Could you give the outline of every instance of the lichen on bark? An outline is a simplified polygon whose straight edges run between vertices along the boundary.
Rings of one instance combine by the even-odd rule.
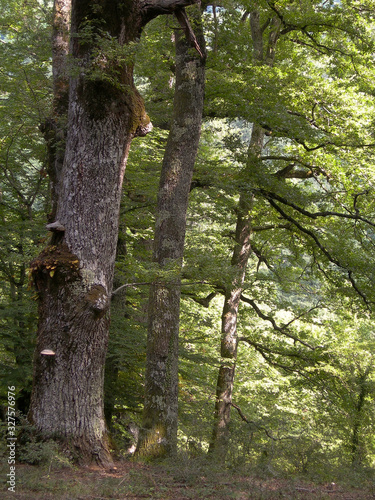
[[[29,417],[36,429],[46,438],[56,436],[69,443],[86,462],[96,460],[104,466],[111,461],[103,410],[103,387],[104,367],[109,331],[109,296],[112,289],[123,175],[131,141],[135,135],[143,135],[151,128],[143,102],[134,85],[132,63],[128,61],[119,62],[98,58],[99,27],[124,46],[137,41],[143,26],[157,15],[173,11],[176,5],[173,0],[162,5],[152,2],[151,8],[139,0],[73,0],[69,62],[74,61],[74,71],[70,73],[67,134],[59,183],[59,189],[55,212],[64,229],[42,253],[31,263],[31,278],[38,290],[39,306],[38,336],[34,359],[33,389]],[[85,22],[93,26],[94,38],[84,40],[79,34]],[[56,353],[51,364],[40,353],[49,348]],[[93,63],[104,64],[102,76],[94,71]]]
[[[158,195],[155,230],[153,260],[160,267],[161,273],[173,269],[173,273],[161,280],[156,279],[150,288],[148,337],[147,342],[147,361],[145,381],[145,397],[143,421],[138,444],[137,453],[143,456],[153,457],[172,456],[177,452],[178,390],[178,347],[181,271],[186,225],[186,216],[192,175],[199,142],[203,106],[204,84],[204,59],[190,49],[190,42],[177,32],[176,39],[176,86],[172,122],[163,162]],[[200,44],[204,51],[203,31],[199,30]],[[195,14],[200,17],[198,9]]]

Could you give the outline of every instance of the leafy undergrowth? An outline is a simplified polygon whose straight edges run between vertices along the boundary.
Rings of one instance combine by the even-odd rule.
[[[6,491],[7,467],[1,468],[1,488],[4,493],[0,493],[1,499],[44,500],[52,499],[75,500],[98,500],[109,499],[128,500],[149,499],[172,500],[199,500],[206,499],[219,500],[232,499],[241,500],[252,499],[256,500],[291,499],[305,500],[318,499],[362,500],[375,498],[375,482],[368,479],[359,481],[354,485],[347,482],[327,483],[319,484],[296,477],[290,478],[261,477],[250,472],[245,473],[244,470],[229,471],[217,465],[192,459],[154,465],[127,461],[116,463],[116,469],[105,471],[96,466],[82,467],[63,466],[52,463],[47,467],[18,464],[16,468],[16,493]]]

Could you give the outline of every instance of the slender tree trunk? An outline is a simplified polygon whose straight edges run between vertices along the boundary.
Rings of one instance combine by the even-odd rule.
[[[157,15],[173,11],[193,2],[183,0],[137,1],[123,2],[119,0],[72,0],[70,58],[73,64],[69,85],[68,123],[63,167],[58,179],[58,196],[55,221],[47,227],[54,233],[51,242],[31,264],[32,275],[39,297],[39,314],[38,335],[34,361],[33,389],[29,414],[29,419],[44,438],[55,438],[65,442],[67,447],[83,462],[95,460],[103,465],[111,464],[103,407],[103,379],[110,318],[109,314],[118,232],[119,209],[125,165],[131,141],[134,136],[146,134],[150,128],[142,100],[134,86],[132,64],[103,50],[109,37],[117,41],[119,47],[138,40],[143,26]]]
[[[238,311],[249,258],[251,254],[251,215],[253,200],[250,191],[240,191],[240,196],[237,214],[235,245],[231,260],[234,276],[231,287],[226,290],[222,316],[221,339],[221,362],[217,382],[214,421],[210,452],[214,451],[222,455],[226,453],[228,440],[235,370],[237,358],[238,338],[237,333]],[[261,29],[259,12],[253,11],[250,15],[250,21],[253,44],[253,57],[254,63],[272,65],[274,57],[274,51],[279,35],[279,22],[270,23],[272,27],[269,36],[268,44],[265,51],[263,41],[263,33]],[[245,173],[257,168],[258,160],[263,147],[265,134],[263,128],[254,122],[249,146],[247,164]]]
[[[118,377],[120,369],[120,360],[115,352],[108,352],[105,365],[104,382],[104,413],[107,426],[110,431],[112,430],[112,419],[115,407],[116,399],[116,389],[118,385]],[[111,313],[112,319],[116,313],[125,320],[126,310],[126,295],[125,290],[120,294],[113,294],[111,302]],[[120,232],[117,243],[116,256],[116,262],[120,257],[125,258],[127,251],[125,237],[126,228],[123,219],[120,223],[122,227],[120,227]],[[115,273],[113,286],[115,290],[123,284],[118,278]]]
[[[150,290],[144,412],[142,429],[138,447],[138,454],[157,457],[176,453],[178,406],[178,347],[180,292],[180,278],[185,236],[187,207],[191,181],[200,135],[204,93],[204,59],[194,52],[183,35],[176,31],[176,85],[172,123],[164,157],[159,188],[156,219],[153,260],[159,264],[161,271],[169,271],[172,277],[162,277],[153,283]],[[195,28],[201,51],[204,45],[200,19]]]
[[[364,452],[361,448],[361,438],[360,434],[363,416],[363,410],[368,392],[368,377],[372,370],[372,366],[370,363],[363,372],[359,374],[357,380],[359,392],[358,395],[356,403],[355,401],[354,417],[353,428],[352,426],[351,444],[352,464],[353,466],[360,465],[364,458]]]
[[[64,160],[66,133],[66,125],[68,112],[69,94],[69,79],[68,60],[70,37],[70,28],[71,0],[54,0],[53,12],[52,37],[52,65],[53,87],[53,100],[52,113],[51,117],[43,122],[40,127],[46,140],[48,152],[48,171],[50,182],[51,204],[51,211],[48,217],[50,222],[55,221],[58,202],[58,186]]]
[[[219,369],[216,392],[215,413],[211,450],[215,449],[221,452],[226,450],[229,433],[229,428],[233,388],[238,345],[237,330],[238,310],[247,268],[248,260],[251,254],[251,215],[253,200],[251,193],[247,192],[241,192],[238,207],[235,240],[235,247],[233,252],[231,264],[234,270],[234,277],[231,287],[226,290],[222,315],[221,342],[221,356],[222,360]],[[264,131],[260,126],[254,124],[251,137],[247,170],[253,167],[251,160],[259,156],[263,147]]]

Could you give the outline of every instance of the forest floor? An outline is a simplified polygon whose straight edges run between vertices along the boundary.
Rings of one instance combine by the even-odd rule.
[[[321,483],[309,481],[296,476],[292,478],[280,478],[255,475],[237,470],[231,471],[190,460],[180,460],[172,464],[161,464],[155,465],[126,461],[116,463],[116,469],[105,471],[96,466],[88,467],[67,467],[52,463],[47,467],[16,464],[16,483],[15,492],[9,492],[6,485],[8,464],[1,467],[1,490],[0,495],[1,499],[28,500],[47,500],[51,499],[76,500],[102,500],[107,499],[130,500],[150,499],[171,500],[200,500],[204,499],[221,500],[231,499],[242,500],[272,500],[276,499],[305,500],[315,499],[350,500],[358,500],[375,499],[375,481],[359,480],[358,484],[342,483]]]

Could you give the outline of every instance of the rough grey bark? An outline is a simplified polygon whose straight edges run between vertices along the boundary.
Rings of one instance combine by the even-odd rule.
[[[132,64],[120,63],[101,52],[103,37],[112,36],[120,46],[137,40],[145,23],[160,13],[173,12],[177,5],[172,1],[160,5],[155,1],[145,6],[140,2],[73,0],[72,13],[70,56],[74,63],[69,85],[68,126],[63,167],[59,177],[56,219],[49,229],[53,231],[51,242],[31,264],[32,275],[39,297],[39,318],[37,342],[34,359],[33,389],[29,415],[29,419],[44,438],[56,438],[63,441],[76,458],[85,463],[94,460],[103,465],[111,464],[103,407],[103,378],[110,317],[109,311],[112,289],[122,182],[129,148],[133,136],[146,134],[150,127],[143,103],[133,83]],[[86,25],[91,29],[82,37],[82,31]],[[46,350],[53,351],[53,355],[45,355]]]
[[[241,190],[237,212],[235,243],[231,262],[234,276],[231,286],[225,292],[225,297],[222,315],[221,340],[221,362],[217,379],[215,409],[213,430],[210,450],[222,454],[226,452],[229,435],[229,426],[231,415],[231,411],[238,343],[237,326],[239,305],[244,283],[248,261],[251,254],[251,216],[253,201],[251,192]],[[264,50],[263,32],[260,26],[260,13],[254,10],[250,15],[250,21],[253,44],[253,57],[254,63],[272,65],[274,57],[275,48],[279,35],[279,21],[272,22],[267,46]],[[260,125],[254,123],[249,146],[246,171],[250,171],[258,167],[258,159],[263,148],[265,132]]]
[[[180,279],[185,236],[187,207],[191,181],[200,136],[204,94],[204,72],[205,60],[196,52],[191,50],[190,44],[181,33],[176,32],[176,83],[172,122],[163,162],[158,195],[155,230],[153,261],[159,265],[161,271],[171,270],[171,277],[162,277],[153,283],[150,290],[144,412],[142,429],[138,447],[138,454],[157,457],[176,453],[177,437],[178,395],[178,348],[180,293]],[[201,51],[205,50],[202,30],[199,21],[195,28]]]

